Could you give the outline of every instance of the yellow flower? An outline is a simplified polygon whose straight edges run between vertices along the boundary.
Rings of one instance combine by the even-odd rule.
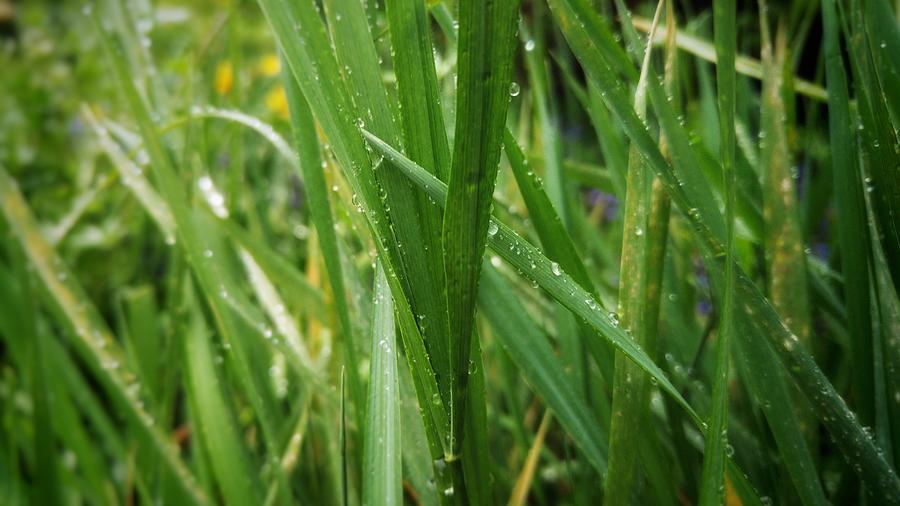
[[[216,69],[214,83],[215,90],[219,95],[224,96],[228,94],[232,89],[234,80],[233,67],[230,61],[225,60],[225,61],[220,62]]]
[[[265,98],[265,104],[268,109],[283,119],[287,119],[289,115],[288,104],[284,88],[282,86],[278,86],[271,89],[267,94]]]
[[[276,54],[271,54],[262,58],[259,63],[257,69],[258,73],[269,78],[276,75],[280,72],[280,60]]]

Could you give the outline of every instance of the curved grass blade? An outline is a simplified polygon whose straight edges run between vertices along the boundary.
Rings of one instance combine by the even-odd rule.
[[[867,482],[880,498],[900,498],[900,481],[877,450],[858,421],[804,347],[796,343],[796,339],[742,269],[737,268],[736,290],[740,302],[776,352],[785,368],[813,406],[816,414],[835,439],[842,453],[863,481]],[[573,50],[591,79],[597,81],[607,93],[605,100],[631,139],[640,147],[642,154],[664,184],[670,197],[686,216],[701,247],[709,253],[707,268],[712,277],[724,275],[724,248],[719,240],[721,217],[713,208],[703,207],[705,185],[698,185],[682,177],[690,172],[678,169],[685,159],[674,156],[673,160],[676,170],[669,166],[622,96],[621,84],[611,79],[609,68],[595,43],[603,43],[600,37],[590,35],[580,23],[566,0],[551,0],[551,7]],[[649,82],[649,94],[664,131],[673,148],[673,155],[684,149],[684,133],[678,134],[677,121],[658,85],[653,78]]]
[[[277,132],[273,126],[255,117],[240,111],[209,106],[195,106],[190,109],[188,118],[195,119],[213,118],[224,120],[241,125],[258,133],[270,143],[282,157],[290,163],[296,169],[298,162],[297,156],[291,148],[288,142]],[[160,129],[163,133],[171,128],[187,121],[185,120],[176,120]]]
[[[559,269],[536,248],[502,223],[492,220],[487,236],[490,247],[514,267],[525,277],[535,282],[554,298],[578,316],[584,319],[605,338],[657,380],[661,388],[671,395],[686,411],[695,423],[701,425],[697,415],[665,375],[623,329],[619,328],[617,317],[599,309],[596,299],[581,287],[570,275]],[[384,154],[393,164],[439,203],[443,203],[446,195],[446,186],[393,148],[368,132],[363,131],[373,148]]]
[[[599,300],[598,294],[578,253],[573,242],[547,194],[542,188],[542,184],[529,167],[526,159],[511,132],[507,130],[504,134],[504,150],[535,229],[548,258],[558,263],[556,268],[567,271],[579,285]],[[603,374],[610,375],[613,369],[613,354],[609,346],[594,338],[594,331],[579,322],[581,334]]]
[[[427,351],[411,304],[416,298],[407,298],[415,286],[427,298],[440,297],[426,285],[413,283],[407,274],[392,226],[381,197],[381,189],[376,181],[376,172],[383,172],[391,184],[384,185],[393,191],[402,191],[403,179],[393,179],[389,171],[373,170],[380,165],[380,160],[371,160],[359,132],[351,100],[344,88],[332,85],[341,81],[341,76],[320,16],[312,2],[306,0],[288,3],[283,0],[259,0],[260,5],[274,33],[292,73],[308,102],[341,168],[357,197],[359,207],[364,213],[378,253],[381,257],[395,301],[402,340],[409,360],[431,453],[436,462],[444,455],[451,455],[447,433],[449,424],[432,362]],[[418,233],[418,228],[413,224],[411,233]],[[405,241],[406,245],[422,243]]]
[[[401,465],[399,387],[393,303],[383,269],[378,266],[375,276],[374,304],[375,310],[372,328],[370,375],[363,470],[363,496],[368,505],[393,505],[402,503],[402,469]]]
[[[589,407],[574,388],[561,362],[556,356],[552,348],[533,321],[527,316],[528,312],[499,274],[492,268],[485,266],[479,288],[479,308],[493,329],[494,335],[516,364],[527,382],[543,400],[597,472],[602,475],[606,473],[607,466],[605,438]]]
[[[37,225],[15,183],[5,170],[0,167],[0,208],[34,268],[51,304],[59,313],[67,328],[75,338],[76,350],[83,356],[116,402],[125,408],[125,413],[160,455],[163,463],[189,499],[197,504],[204,504],[206,499],[189,470],[167,439],[154,424],[152,418],[133,396],[128,393],[135,376],[124,364],[124,355],[95,307],[88,302],[87,296],[60,259],[41,236]]]
[[[214,222],[232,239],[243,249],[249,253],[268,277],[275,281],[283,288],[283,292],[293,305],[311,315],[323,315],[326,311],[326,306],[321,292],[309,282],[305,275],[298,270],[285,259],[276,252],[270,249],[265,243],[254,237],[231,220],[227,219],[218,219]]]
[[[247,398],[260,425],[266,449],[274,455],[277,450],[274,439],[275,402],[271,384],[261,371],[265,370],[253,344],[247,340],[248,333],[243,331],[227,304],[239,291],[234,289],[235,282],[229,274],[227,264],[212,261],[216,251],[223,257],[220,239],[214,227],[208,227],[210,218],[194,211],[170,157],[164,146],[145,102],[129,76],[120,49],[120,42],[104,26],[95,13],[93,21],[124,97],[136,118],[160,193],[173,215],[179,244],[211,309],[217,329],[225,342],[231,347],[239,383],[247,393]],[[258,487],[252,487],[252,493],[261,498],[262,490]],[[276,466],[275,473],[281,472]]]
[[[175,236],[175,226],[174,219],[168,207],[159,195],[152,187],[143,175],[142,169],[132,162],[113,140],[109,134],[106,128],[102,127],[88,107],[83,107],[82,112],[88,123],[93,129],[98,138],[100,145],[118,172],[122,181],[138,200],[163,233],[167,242],[173,241]]]

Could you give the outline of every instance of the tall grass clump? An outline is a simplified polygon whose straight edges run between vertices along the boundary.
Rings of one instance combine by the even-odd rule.
[[[0,2],[0,484],[1,504],[456,504],[753,505],[900,504],[900,69],[900,11],[890,0],[801,0],[786,3],[560,0],[262,0]]]

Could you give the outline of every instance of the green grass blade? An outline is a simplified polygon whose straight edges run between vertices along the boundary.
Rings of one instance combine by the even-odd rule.
[[[848,317],[848,328],[851,334],[851,355],[853,360],[855,404],[861,423],[869,425],[874,421],[874,390],[871,317],[869,275],[869,261],[872,255],[869,250],[868,229],[862,191],[862,179],[856,153],[856,147],[851,129],[850,102],[847,79],[840,48],[840,33],[835,2],[831,0],[822,2],[822,16],[824,28],[824,43],[826,74],[829,92],[829,126],[836,212],[837,232],[841,253],[841,270],[844,281],[844,294]]]
[[[393,302],[383,270],[378,268],[376,274],[374,296],[375,314],[373,318],[369,388],[363,471],[363,495],[368,505],[393,505],[402,503],[402,468],[401,464],[399,388]]]
[[[245,230],[229,219],[221,219],[216,221],[222,231],[238,245],[249,253],[264,272],[282,288],[284,293],[293,306],[305,311],[311,315],[322,315],[327,309],[321,292],[313,286],[303,273],[298,270],[283,257],[271,249],[263,242]]]
[[[520,271],[522,275],[534,281],[558,301],[578,316],[584,319],[617,348],[639,365],[659,383],[660,387],[675,398],[696,423],[700,419],[674,386],[664,374],[623,329],[619,328],[618,317],[600,310],[595,298],[563,271],[554,267],[552,262],[538,250],[502,223],[493,220],[487,235],[490,248]],[[375,149],[384,154],[399,169],[439,203],[443,203],[447,192],[446,186],[393,148],[366,131],[366,137]]]
[[[496,502],[493,490],[492,470],[494,466],[491,458],[486,399],[487,400],[485,366],[482,357],[481,342],[476,332],[471,342],[467,371],[469,375],[467,402],[465,413],[464,426],[465,439],[462,448],[462,453],[465,457],[462,462],[462,471],[466,486],[466,497],[456,493],[455,489],[450,491],[453,501],[478,505],[490,505]],[[444,489],[444,496],[447,497],[448,490]],[[452,465],[451,471],[456,472]]]
[[[557,419],[599,474],[605,474],[607,467],[605,438],[589,407],[579,395],[566,374],[562,363],[555,355],[553,350],[534,322],[530,320],[526,309],[516,297],[512,290],[494,269],[485,267],[479,290],[479,307],[494,330],[494,334],[519,368],[525,379],[553,412]]]
[[[333,293],[341,330],[343,337],[342,341],[347,360],[347,364],[351,371],[358,371],[354,336],[337,239],[331,208],[328,199],[328,190],[322,169],[322,159],[314,119],[305,98],[287,69],[288,65],[284,64],[283,77],[299,160],[299,167],[303,182],[311,218],[318,234],[320,247]],[[357,420],[362,421],[362,388],[358,374],[354,373],[350,377],[350,388],[357,410]]]
[[[508,129],[504,135],[504,150],[535,229],[548,258],[557,262],[557,268],[569,273],[582,288],[597,298],[598,293],[571,238],[543,186],[541,181],[529,167],[528,162],[511,133]],[[586,343],[603,374],[611,374],[613,363],[611,349],[601,341],[595,339],[594,332],[585,326],[579,324]]]
[[[450,150],[441,105],[440,91],[436,73],[429,21],[425,4],[414,0],[389,0],[385,3],[391,35],[394,67],[397,78],[398,97],[401,105],[400,112],[405,151],[408,157],[442,180],[446,180],[450,167]]]
[[[442,233],[450,336],[449,361],[452,384],[448,405],[451,424],[451,447],[454,460],[462,443],[470,342],[474,327],[477,287],[488,226],[493,189],[497,173],[509,94],[517,15],[519,2],[515,0],[463,0],[459,6],[459,51],[456,129]]]
[[[851,14],[854,35],[849,42],[850,61],[854,80],[858,85],[855,90],[861,124],[859,128],[862,152],[867,153],[868,175],[870,180],[865,187],[872,201],[875,221],[878,226],[879,238],[886,256],[895,288],[900,286],[900,227],[897,217],[900,204],[900,152],[889,147],[900,145],[900,94],[896,66],[896,48],[900,47],[900,34],[896,25],[886,18],[884,2],[872,1],[853,4]],[[893,116],[888,102],[893,102]],[[893,67],[887,62],[893,58]],[[894,82],[893,86],[887,85],[890,81]]]
[[[125,358],[95,307],[88,302],[87,296],[60,259],[41,236],[37,225],[15,183],[5,171],[0,168],[0,207],[24,250],[52,304],[59,313],[75,338],[76,350],[83,355],[115,401],[123,406],[126,414],[136,425],[160,455],[163,463],[190,500],[199,504],[205,503],[206,499],[189,470],[154,423],[149,414],[128,391],[128,385],[132,384],[135,375],[123,365]]]
[[[736,290],[739,299],[778,355],[782,363],[813,406],[817,416],[835,438],[841,451],[860,477],[879,490],[880,497],[900,496],[900,481],[879,454],[871,440],[804,347],[795,343],[796,339],[742,269],[738,268]],[[604,86],[607,103],[630,137],[640,148],[644,157],[665,185],[671,199],[687,217],[700,244],[710,252],[713,263],[706,263],[712,277],[724,276],[724,247],[719,239],[721,216],[714,208],[703,207],[705,186],[681,178],[687,174],[683,169],[677,175],[665,161],[622,96],[620,84],[609,78],[609,68],[594,43],[602,40],[598,37],[591,37],[577,21],[569,5],[562,0],[554,0],[550,3],[558,22],[590,77]],[[652,78],[649,83],[649,93],[668,140],[672,142],[674,156],[686,140],[684,132],[678,133],[673,127],[674,115],[667,108],[665,98]],[[676,155],[673,160],[676,170],[680,163]]]
[[[168,243],[174,241],[175,233],[175,223],[169,208],[143,175],[142,170],[133,162],[127,156],[112,139],[107,130],[101,126],[89,109],[85,107],[82,112],[98,138],[101,147],[112,162],[119,174],[121,179],[138,200],[163,233]]]
[[[48,355],[48,337],[37,330],[37,314],[30,280],[25,269],[26,262],[18,261],[19,268],[14,283],[18,285],[17,295],[22,303],[18,315],[21,319],[21,332],[14,336],[8,334],[7,339],[14,338],[25,340],[31,375],[30,381],[33,404],[33,438],[34,464],[36,472],[34,487],[32,491],[32,501],[36,504],[58,504],[61,500],[60,494],[61,488],[58,465],[56,437],[54,433],[53,420],[60,415],[59,401],[51,403],[55,396],[51,384]],[[21,252],[15,251],[15,257],[21,256]]]
[[[204,446],[209,453],[209,459],[225,500],[227,504],[249,504],[261,497],[254,467],[248,458],[245,446],[241,441],[234,415],[229,408],[220,384],[221,380],[214,364],[214,354],[210,340],[210,333],[196,309],[183,344],[187,371],[188,391],[194,407],[193,413],[198,417],[198,432]]]
[[[95,27],[100,37],[120,88],[131,110],[135,114],[152,169],[162,197],[172,212],[179,244],[212,311],[217,328],[227,346],[231,347],[238,379],[244,390],[262,429],[264,443],[269,452],[275,452],[274,433],[274,396],[270,383],[262,372],[261,361],[253,345],[228,306],[238,292],[229,273],[227,264],[213,260],[216,252],[219,258],[224,257],[218,236],[205,215],[197,214],[192,208],[177,173],[144,101],[127,73],[126,63],[121,56],[118,40],[109,33],[95,16]],[[261,497],[261,488],[253,487],[253,493]],[[227,209],[218,211],[227,215]]]
[[[648,291],[651,262],[651,244],[659,242],[660,233],[665,243],[664,228],[654,227],[655,235],[651,238],[650,212],[652,203],[651,184],[652,180],[636,147],[631,145],[627,173],[619,288],[618,311],[621,325],[631,333],[637,343],[653,358],[655,352],[656,336],[648,332],[655,326],[651,321],[657,319],[657,313],[650,311],[659,304],[654,304]],[[638,454],[634,449],[641,440],[641,430],[646,414],[650,391],[648,380],[639,367],[622,354],[617,354],[613,384],[610,430],[610,468],[605,484],[604,505],[628,504],[633,490]],[[651,61],[651,46],[647,45],[643,58],[640,77],[635,91],[634,110],[646,122],[646,83]],[[655,32],[663,7],[663,2],[658,3],[651,32]],[[630,41],[630,47],[638,47],[639,42],[634,36]],[[617,5],[620,14],[626,12],[620,1]],[[654,295],[658,301],[658,290]]]
[[[320,16],[312,2],[304,1],[287,3],[283,0],[259,0],[260,5],[274,33],[294,77],[302,91],[352,189],[356,194],[359,207],[365,214],[366,220],[383,263],[397,308],[402,340],[408,355],[433,458],[437,460],[443,454],[451,455],[445,438],[449,425],[434,370],[441,365],[440,356],[429,356],[413,311],[414,297],[407,298],[414,288],[420,296],[431,300],[440,296],[424,283],[417,284],[407,277],[392,222],[386,213],[376,176],[389,178],[384,190],[388,196],[402,191],[404,181],[392,177],[389,171],[373,170],[381,161],[371,160],[361,137],[351,99],[343,88],[333,84],[343,81]],[[409,221],[415,213],[407,213],[407,221],[399,221],[408,235],[415,236],[421,228]],[[404,241],[410,248],[422,241]],[[429,347],[441,339],[429,339]],[[363,62],[370,70],[372,62]],[[431,402],[437,394],[438,404]],[[401,208],[392,202],[390,208]],[[379,122],[388,120],[379,116]],[[368,39],[366,47],[372,44]]]
[[[735,109],[736,0],[715,0],[713,5],[714,21],[714,34],[717,58],[716,73],[720,141],[719,145],[725,191],[725,276],[721,299],[721,323],[717,337],[715,371],[713,378],[711,409],[709,416],[709,432],[712,436],[705,439],[704,456],[698,504],[706,506],[721,504],[724,499],[724,486],[725,448],[727,444],[728,384],[730,353],[730,343],[735,333],[735,232],[735,133],[734,123]]]
[[[425,4],[414,0],[393,0],[385,4],[390,32],[393,66],[397,79],[397,95],[403,144],[407,155],[442,180],[446,180],[450,169],[450,152],[441,104],[440,90],[436,75],[430,26]],[[441,242],[442,213],[425,194],[414,192],[407,197],[415,207],[407,209],[407,216],[398,216],[411,225],[418,219],[415,229],[420,235],[416,237],[410,232],[403,241],[406,245],[415,244],[416,249],[406,247],[410,279],[415,281],[410,286],[420,332],[423,336],[444,400],[448,399],[451,379],[449,356],[449,341],[446,299],[444,295],[446,282],[443,270],[443,254]],[[400,187],[393,178],[397,174],[385,174],[390,187]]]

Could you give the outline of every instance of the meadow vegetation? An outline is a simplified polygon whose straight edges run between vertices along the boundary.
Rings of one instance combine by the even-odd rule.
[[[498,0],[101,0],[0,2],[0,504],[73,504],[657,505],[900,504],[900,16],[893,0],[696,1]]]

